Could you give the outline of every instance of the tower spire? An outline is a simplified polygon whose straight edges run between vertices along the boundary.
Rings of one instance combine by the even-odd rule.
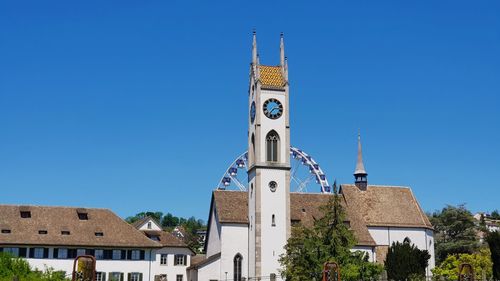
[[[357,161],[355,170],[354,174],[355,180],[355,185],[361,190],[366,190],[367,186],[367,175],[368,175],[365,169],[362,157],[362,149],[360,133],[358,131],[358,144]]]

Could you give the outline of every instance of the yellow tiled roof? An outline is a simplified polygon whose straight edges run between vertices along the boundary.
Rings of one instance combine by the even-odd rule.
[[[285,84],[285,80],[282,74],[281,67],[282,66],[269,66],[259,65],[260,79],[261,82],[263,86],[277,87],[282,88]]]

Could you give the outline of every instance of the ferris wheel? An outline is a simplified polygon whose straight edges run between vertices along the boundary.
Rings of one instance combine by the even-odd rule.
[[[309,155],[303,151],[294,147],[290,147],[290,160],[291,164],[290,177],[290,191],[295,192],[312,192],[331,193],[331,188],[325,174],[317,162]],[[248,152],[244,152],[235,159],[228,167],[218,183],[217,190],[225,190],[229,189],[234,190],[246,191],[248,186],[248,177],[247,172],[248,164]]]

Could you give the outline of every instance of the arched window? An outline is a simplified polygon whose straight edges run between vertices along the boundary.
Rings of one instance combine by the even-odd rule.
[[[267,134],[266,139],[266,161],[275,162],[279,161],[278,160],[279,140],[279,136],[276,131],[273,130]]]
[[[233,266],[234,278],[233,280],[237,281],[241,281],[242,279],[242,256],[238,253],[234,258],[233,262]]]

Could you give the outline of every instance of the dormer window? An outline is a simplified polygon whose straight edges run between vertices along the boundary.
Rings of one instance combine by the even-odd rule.
[[[48,234],[48,231],[46,230],[39,230],[38,233],[44,235]]]
[[[10,234],[11,233],[11,229],[2,229],[1,232],[3,234]]]
[[[88,220],[88,213],[86,209],[76,209],[79,220]]]
[[[31,212],[29,211],[20,211],[20,214],[21,218],[31,218]]]
[[[78,213],[78,218],[81,220],[88,220],[88,214],[86,213]]]
[[[68,230],[63,230],[62,232],[61,230],[61,235],[70,235],[70,231]]]

